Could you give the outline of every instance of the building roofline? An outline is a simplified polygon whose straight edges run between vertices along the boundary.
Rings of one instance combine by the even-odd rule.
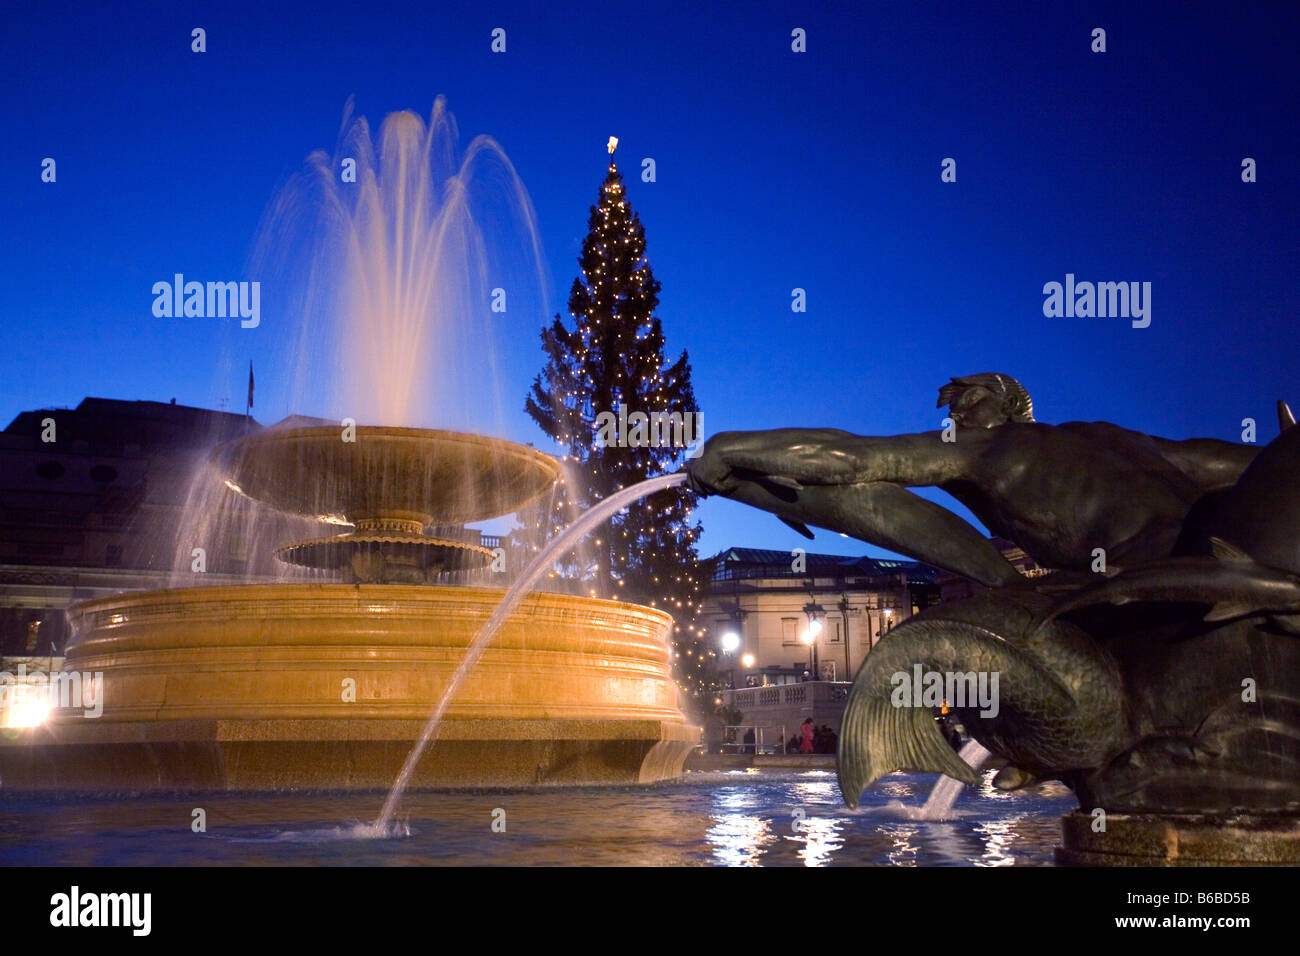
[[[73,408],[62,406],[49,406],[19,412],[3,430],[7,433],[16,433],[28,430],[32,419],[45,413],[53,413],[91,415],[104,415],[112,417],[164,420],[170,419],[204,417],[217,422],[226,421],[233,423],[244,422],[251,426],[262,427],[251,417],[239,413],[151,400],[129,400],[87,396]]]
[[[922,562],[893,558],[878,558],[864,555],[860,556],[831,555],[812,552],[803,554],[804,568],[799,571],[792,570],[792,552],[782,550],[732,547],[724,549],[711,558],[715,565],[714,581],[741,578],[779,578],[802,580],[830,577],[875,576],[901,574],[933,580],[940,570]]]

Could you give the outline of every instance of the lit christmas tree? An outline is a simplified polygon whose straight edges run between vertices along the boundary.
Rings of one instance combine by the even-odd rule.
[[[670,367],[665,364],[662,325],[655,315],[660,287],[645,259],[644,228],[628,204],[623,181],[612,156],[616,140],[610,139],[611,159],[578,261],[582,272],[574,281],[567,306],[575,325],[571,330],[560,316],[541,335],[548,363],[533,385],[524,409],[560,447],[570,473],[541,532],[546,538],[563,529],[573,514],[634,483],[681,469],[686,449],[669,443],[603,442],[596,418],[603,413],[678,413],[684,418],[697,412],[686,351]],[[714,665],[716,656],[697,617],[711,570],[698,557],[695,546],[701,529],[691,518],[697,496],[680,486],[639,501],[594,532],[586,542],[595,558],[594,579],[589,582],[589,593],[658,607],[674,616],[673,642],[678,686],[704,708],[720,685]]]

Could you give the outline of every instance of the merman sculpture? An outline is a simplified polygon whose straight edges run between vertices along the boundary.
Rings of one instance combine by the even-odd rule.
[[[692,485],[700,494],[721,494],[772,512],[805,533],[809,524],[825,527],[974,578],[992,589],[981,596],[928,609],[897,627],[868,657],[854,681],[841,732],[839,775],[844,800],[855,807],[864,786],[899,768],[941,772],[973,784],[979,778],[943,741],[927,707],[894,705],[892,676],[916,667],[944,674],[999,672],[1001,697],[995,716],[981,716],[978,707],[957,708],[963,724],[982,745],[1010,762],[995,782],[1009,790],[1040,779],[1061,779],[1078,795],[1081,811],[1066,819],[1065,860],[1077,862],[1293,862],[1300,847],[1300,499],[1300,429],[1281,403],[1282,434],[1264,449],[1209,439],[1170,441],[1101,422],[1051,425],[1035,422],[1028,392],[1010,376],[988,373],[953,380],[939,391],[953,421],[941,432],[870,438],[824,428],[720,433],[688,467]],[[952,513],[905,490],[916,485],[937,485],[966,505],[994,533],[1012,540],[1052,573],[1031,580],[1019,574],[981,533]]]

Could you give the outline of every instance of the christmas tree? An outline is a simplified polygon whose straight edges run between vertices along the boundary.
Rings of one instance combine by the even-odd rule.
[[[628,203],[624,183],[612,155],[615,141],[611,140],[611,159],[578,261],[582,272],[574,281],[568,302],[572,328],[558,315],[541,336],[547,364],[535,380],[524,409],[560,447],[569,473],[541,532],[546,538],[562,529],[577,512],[638,481],[679,470],[687,448],[667,440],[639,441],[635,428],[629,441],[626,429],[601,428],[597,422],[621,416],[625,422],[634,412],[678,414],[683,422],[697,413],[687,352],[667,366],[661,320],[654,315],[661,288],[645,258],[644,228]],[[646,604],[666,611],[674,617],[673,643],[678,684],[692,699],[711,705],[718,684],[712,651],[697,617],[710,574],[695,549],[701,526],[691,519],[697,496],[680,486],[638,501],[595,531],[586,542],[595,560],[588,591],[595,595]]]

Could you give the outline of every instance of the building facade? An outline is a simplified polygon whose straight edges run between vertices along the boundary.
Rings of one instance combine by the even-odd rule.
[[[989,590],[976,582],[918,562],[742,548],[721,551],[702,618],[710,627],[732,687],[720,695],[717,706],[736,723],[726,728],[729,738],[706,741],[706,750],[754,753],[783,752],[782,741],[789,741],[806,719],[839,735],[843,711],[853,679],[871,649],[898,624],[929,606],[970,597]],[[1012,542],[996,538],[992,541],[1013,565],[1029,578],[1047,573]]]
[[[939,600],[936,568],[910,561],[733,547],[717,555],[713,580],[701,616],[722,649],[722,670],[730,674],[734,688],[801,682],[805,680],[849,681],[873,646],[898,623]]]

